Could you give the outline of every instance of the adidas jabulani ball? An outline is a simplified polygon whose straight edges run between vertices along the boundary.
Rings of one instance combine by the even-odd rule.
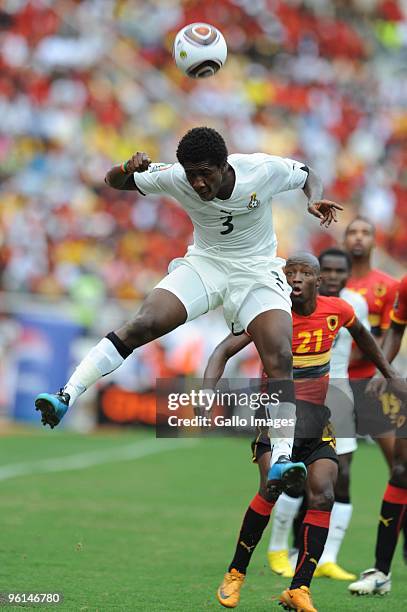
[[[183,73],[192,78],[205,78],[213,75],[222,67],[226,60],[227,54],[227,47],[226,42],[221,32],[213,26],[205,23],[194,23],[186,26],[179,31],[175,38],[173,49],[173,53],[176,64]]]

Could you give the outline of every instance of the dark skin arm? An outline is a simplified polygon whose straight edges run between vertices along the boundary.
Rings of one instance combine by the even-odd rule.
[[[219,380],[222,376],[227,362],[230,358],[236,354],[246,346],[252,342],[251,338],[245,333],[238,336],[231,334],[229,334],[215,349],[209,358],[204,374],[203,388],[207,389],[214,388]]]
[[[236,336],[229,334],[214,350],[209,359],[204,374],[204,388],[212,388],[218,382],[222,375],[227,361],[251,342],[251,338],[246,334]],[[371,360],[386,378],[397,378],[397,373],[392,367],[386,359],[382,351],[374,338],[357,318],[349,328],[347,328],[358,346],[365,356]]]
[[[321,225],[328,227],[332,221],[337,222],[337,210],[343,210],[343,207],[329,200],[322,199],[322,183],[319,177],[312,168],[309,168],[309,174],[303,190],[308,199],[308,212],[321,220]],[[106,174],[105,181],[110,187],[120,190],[138,190],[133,177],[133,172],[143,172],[147,170],[151,160],[145,152],[136,152],[125,164],[125,172],[122,165],[117,165],[111,168]]]
[[[392,322],[390,327],[384,337],[382,348],[384,354],[390,363],[392,362],[397,355],[400,349],[405,329],[406,326]],[[366,390],[372,395],[378,397],[384,393],[385,393],[388,385],[388,380],[381,378],[374,378],[369,383]],[[397,389],[393,388],[394,392],[401,398],[406,398],[406,392],[400,394]]]
[[[312,168],[308,167],[309,171],[308,177],[303,189],[304,192],[308,199],[308,212],[321,220],[320,224],[326,227],[330,225],[332,221],[337,222],[337,211],[343,210],[343,207],[327,199],[322,199],[323,189],[321,180],[317,174]]]
[[[347,328],[359,348],[364,355],[366,357],[375,364],[384,377],[389,378],[397,378],[397,372],[395,371],[387,360],[382,350],[371,333],[364,327],[360,321],[356,318],[353,324]]]
[[[363,353],[357,346],[353,345],[351,353],[350,362],[352,362],[355,360],[359,360],[363,358],[364,357]],[[379,345],[380,346],[382,346],[383,338],[380,327],[370,328],[370,332],[374,337]]]
[[[379,382],[387,384],[388,390],[393,392],[398,396],[403,399],[407,397],[407,386],[398,373],[390,364],[385,355],[370,332],[364,327],[357,318],[352,326],[347,328],[351,334],[357,345],[366,357],[375,364],[386,380]],[[371,382],[367,388],[368,392],[372,393]]]
[[[227,362],[230,358],[236,354],[252,341],[250,337],[245,333],[238,336],[230,334],[222,341],[218,344],[209,358],[208,362],[205,369],[202,387],[205,391],[209,392],[214,389],[222,376]],[[195,414],[200,415],[208,414],[206,405],[195,407]]]
[[[385,355],[373,336],[363,325],[360,321],[356,318],[352,325],[347,328],[361,352],[372,361],[387,380],[376,380],[375,383],[380,383],[386,385],[390,383],[391,389],[398,395],[402,397],[406,397],[407,385],[399,378],[398,374],[390,364]],[[237,337],[230,333],[215,349],[209,359],[204,373],[203,388],[208,389],[213,389],[223,374],[227,362],[231,357],[235,355],[253,340],[245,333]],[[379,394],[385,391],[382,389]],[[372,381],[369,386],[374,382]]]
[[[383,341],[382,350],[390,364],[400,351],[402,341],[405,329],[406,326],[392,321],[391,325],[386,334]]]
[[[107,173],[105,178],[105,182],[114,189],[123,190],[138,190],[133,177],[133,172],[143,172],[147,170],[151,160],[145,152],[136,152],[125,164],[125,172],[120,165],[113,166]]]

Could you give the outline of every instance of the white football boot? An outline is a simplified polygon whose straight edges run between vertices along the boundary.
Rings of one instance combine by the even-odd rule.
[[[391,588],[391,572],[387,575],[380,571],[374,568],[362,572],[359,579],[348,586],[349,591],[353,594],[358,595],[364,595],[373,594],[384,595],[390,592]]]

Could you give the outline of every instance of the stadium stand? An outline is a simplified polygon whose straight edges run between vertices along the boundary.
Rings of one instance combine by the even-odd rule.
[[[407,220],[407,152],[404,144],[407,134],[405,2],[394,0],[208,0],[204,4],[196,0],[144,0],[90,0],[76,1],[4,0],[0,12],[0,290],[55,297],[89,297],[139,301],[163,275],[170,259],[182,255],[191,239],[192,225],[175,203],[165,198],[152,199],[133,193],[118,193],[103,184],[104,171],[113,163],[126,159],[135,149],[145,150],[156,160],[173,161],[177,140],[192,125],[209,124],[223,132],[232,151],[264,151],[305,160],[323,176],[326,195],[345,204],[344,223],[357,212],[366,213],[378,227],[378,244],[395,262],[407,259],[405,228]],[[211,22],[222,30],[229,44],[229,58],[225,68],[216,78],[197,82],[184,78],[174,66],[170,46],[178,27],[195,20]],[[276,203],[276,219],[282,257],[299,247],[316,252],[340,239],[343,226],[325,231],[311,217],[298,220],[305,203],[283,198]]]

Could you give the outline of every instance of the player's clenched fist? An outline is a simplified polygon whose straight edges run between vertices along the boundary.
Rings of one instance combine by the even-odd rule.
[[[147,170],[151,160],[148,155],[144,152],[137,152],[127,161],[122,165],[122,170],[127,174],[131,174],[135,172],[143,172]]]

